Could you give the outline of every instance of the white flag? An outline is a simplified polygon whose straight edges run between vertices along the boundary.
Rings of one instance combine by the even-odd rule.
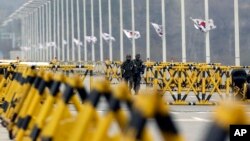
[[[27,51],[31,49],[30,47],[21,47],[20,46],[21,50]]]
[[[46,47],[50,47],[51,45],[49,41],[47,44],[46,42]]]
[[[97,42],[97,38],[94,36],[85,36],[85,40],[89,43],[96,43]]]
[[[80,45],[78,46],[82,46],[82,42],[81,41],[74,38],[73,41],[77,46]]]
[[[46,45],[46,47],[56,47],[56,43],[54,42],[48,42]]]
[[[56,47],[56,43],[55,42],[51,42],[51,45],[52,47]]]
[[[151,23],[158,35],[158,36],[162,37],[163,35],[163,26],[155,23]]]
[[[137,39],[141,37],[140,32],[138,31],[134,31],[134,32],[130,30],[124,30],[126,29],[123,30],[126,36],[130,39],[132,38]]]
[[[41,49],[43,49],[44,48],[42,44],[39,44],[38,48]]]
[[[67,41],[65,40],[63,40],[63,44],[66,45],[67,45]]]
[[[106,41],[115,41],[115,38],[114,37],[107,33],[102,33],[102,38]]]
[[[207,32],[211,30],[216,28],[215,24],[214,26],[214,21],[211,19],[210,19],[206,21],[202,19],[192,19],[192,17],[189,18],[193,21],[194,25],[195,28],[198,29],[203,32]]]

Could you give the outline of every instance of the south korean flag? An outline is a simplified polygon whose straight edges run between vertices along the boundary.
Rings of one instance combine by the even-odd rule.
[[[102,37],[105,41],[109,42],[110,41],[115,41],[115,38],[109,34],[107,33],[102,33]]]
[[[97,42],[97,38],[94,36],[85,36],[85,40],[89,43],[95,44]]]
[[[132,38],[137,39],[141,37],[140,32],[138,31],[134,31],[134,32],[130,30],[124,30],[126,29],[123,30],[125,34],[127,37],[127,38],[131,39]]]
[[[159,37],[162,37],[164,35],[163,32],[163,26],[155,23],[151,23],[157,33]]]

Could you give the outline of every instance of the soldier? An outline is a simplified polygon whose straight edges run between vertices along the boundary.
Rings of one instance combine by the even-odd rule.
[[[144,74],[145,65],[144,65],[142,60],[140,58],[140,54],[136,54],[135,60],[133,60],[134,66],[134,76],[133,74],[134,89],[135,93],[137,94],[140,88],[141,75]]]
[[[131,55],[127,55],[126,57],[126,61],[122,63],[124,64],[121,65],[121,68],[122,78],[127,82],[130,89],[132,89],[133,80],[134,66],[133,61],[131,59]]]

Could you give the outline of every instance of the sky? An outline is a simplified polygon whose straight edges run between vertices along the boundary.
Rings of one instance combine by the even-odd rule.
[[[27,0],[0,0],[0,22],[1,22],[9,15],[14,11],[22,4]]]
[[[213,19],[217,28],[210,32],[211,62],[219,62],[226,65],[234,65],[234,26],[233,3],[234,0],[221,0],[218,4],[218,0],[209,0],[209,17]],[[188,62],[205,62],[205,39],[204,34],[194,28],[192,23],[189,17],[204,19],[204,0],[185,0],[185,9],[186,13],[185,17],[187,57]],[[167,59],[169,60],[173,59],[177,61],[181,61],[181,23],[180,0],[166,0],[166,29]],[[250,51],[250,28],[249,24],[250,16],[250,0],[239,0],[240,37],[240,50],[242,62],[242,65],[250,65],[250,55],[248,55]],[[143,59],[146,59],[146,10],[145,6],[146,6],[145,0],[135,0],[135,27],[141,34],[141,38],[136,41],[136,46],[138,53],[141,53]],[[119,60],[120,45],[119,12],[119,0],[112,0],[112,34],[115,36],[116,40],[113,44],[113,57],[115,60]],[[154,31],[153,27],[150,26],[151,33],[150,34],[151,59],[157,61],[161,61],[162,57],[162,44],[161,40]],[[0,23],[7,16],[21,5],[26,0],[0,0]],[[161,0],[150,0],[150,22],[153,22],[161,24]],[[97,61],[99,57],[99,48],[100,44],[99,39],[99,23],[98,4],[98,0],[94,0],[95,5],[94,12],[94,25],[95,29],[94,33],[98,40],[95,45],[96,55]],[[131,4],[129,0],[123,0],[123,4],[124,8],[123,13],[124,28],[129,29],[131,28]],[[108,13],[108,0],[102,0],[102,4],[103,32],[109,32]],[[90,0],[86,0],[87,10],[87,34],[91,34],[90,2]],[[131,42],[125,36],[123,37],[124,43],[124,54],[131,54]],[[84,40],[83,33],[82,18],[83,12],[80,6],[80,37],[82,42]],[[104,58],[109,58],[108,43],[104,42],[103,44],[104,48]],[[1,51],[5,54],[5,49],[8,44],[4,43],[4,47],[0,46]],[[77,32],[75,27],[74,32],[74,36],[77,37]],[[91,49],[88,45],[88,50],[91,51]],[[90,53],[88,58],[91,58]],[[80,1],[80,5],[83,3]]]

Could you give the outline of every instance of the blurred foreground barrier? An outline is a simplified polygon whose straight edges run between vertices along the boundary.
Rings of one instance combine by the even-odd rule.
[[[247,116],[246,110],[243,105],[241,105],[238,103],[234,103],[226,102],[228,103],[224,103],[218,107],[217,108],[214,115],[214,122],[211,124],[207,134],[203,140],[204,141],[225,141],[228,139],[229,135],[230,125],[249,125],[249,116]],[[243,137],[240,138],[244,139]]]
[[[167,107],[162,100],[160,96],[155,92],[147,91],[146,95],[139,96],[134,100],[126,85],[123,83],[112,89],[108,81],[102,81],[94,83],[93,88],[88,93],[83,85],[82,78],[78,75],[69,77],[62,73],[54,73],[48,70],[38,69],[34,67],[19,67],[13,70],[10,69],[5,77],[1,82],[0,93],[2,97],[1,101],[0,114],[2,120],[2,124],[9,132],[10,138],[19,141],[29,140],[58,141],[87,141],[91,140],[95,141],[106,140],[125,140],[129,141],[136,140],[142,140],[149,141],[154,140],[152,131],[145,125],[154,118],[163,138],[171,141],[181,141],[182,139],[170,115]],[[98,105],[107,104],[106,110],[99,110]],[[112,134],[109,133],[111,128],[119,128],[112,130]],[[112,126],[117,123],[117,127]]]
[[[183,139],[174,123],[167,106],[163,101],[162,99],[156,92],[152,91],[151,93],[147,92],[143,93],[146,95],[141,95],[137,96],[135,102],[133,106],[131,118],[130,122],[128,127],[123,135],[124,140],[127,141],[146,140],[144,141],[151,140],[155,140],[149,130],[148,126],[145,126],[149,123],[149,119],[154,119],[158,128],[161,133],[163,140],[176,141],[183,141]],[[148,93],[149,95],[146,94]]]

